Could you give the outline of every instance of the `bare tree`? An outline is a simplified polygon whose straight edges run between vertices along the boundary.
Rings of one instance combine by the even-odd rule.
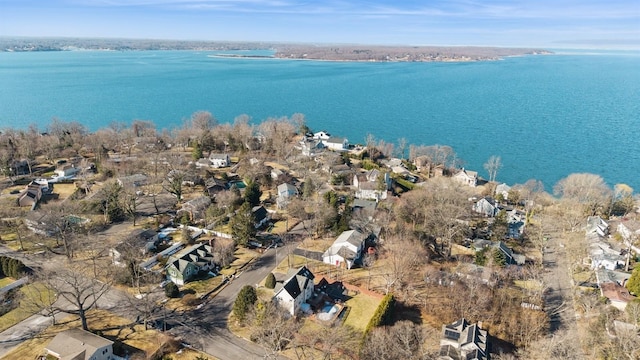
[[[70,266],[72,267],[52,270],[43,279],[46,285],[57,293],[58,297],[65,301],[57,301],[55,305],[57,310],[79,316],[84,330],[88,330],[86,313],[95,307],[98,301],[109,289],[109,285],[105,283],[86,276],[85,271],[79,267]]]
[[[595,215],[598,211],[602,211],[609,203],[611,196],[611,190],[606,184],[602,178],[598,175],[587,173],[574,173],[565,178],[561,179],[554,187],[554,194],[562,196],[563,199],[569,199],[581,204],[586,212],[590,215]]]
[[[483,166],[484,168],[488,173],[489,177],[489,181],[491,182],[495,181],[498,172],[502,166],[501,158],[500,156],[492,155]]]

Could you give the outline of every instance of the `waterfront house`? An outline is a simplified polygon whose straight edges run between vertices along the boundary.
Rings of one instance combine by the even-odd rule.
[[[497,185],[494,192],[495,196],[501,195],[502,197],[502,199],[507,200],[508,198],[509,191],[511,190],[511,187],[505,183],[500,183],[502,184]]]
[[[43,194],[42,187],[39,183],[32,182],[26,186],[24,190],[20,193],[18,197],[17,202],[20,207],[27,206],[31,207],[33,209],[38,202],[41,198]]]
[[[340,137],[331,137],[325,140],[322,140],[323,146],[331,150],[338,151],[343,151],[348,149],[349,148],[349,144],[348,139]]]
[[[322,140],[317,139],[313,139],[303,138],[299,143],[299,148],[303,156],[314,156],[323,151],[325,147]]]
[[[313,139],[320,140],[328,140],[331,136],[331,134],[330,134],[325,131],[320,131],[313,134]]]
[[[453,323],[442,326],[442,336],[440,344],[439,360],[459,360],[463,359],[472,360],[483,360],[488,359],[489,349],[488,345],[489,341],[488,332],[482,329],[478,323],[472,324],[463,318]]]
[[[289,271],[283,283],[277,285],[274,291],[275,294],[273,298],[276,304],[288,312],[291,316],[295,316],[300,311],[302,304],[306,303],[309,298],[314,294],[314,276],[309,269],[303,266],[298,269],[293,269]]]
[[[177,253],[169,258],[166,268],[167,279],[178,285],[183,285],[187,282],[192,279],[201,271],[210,271],[216,268],[212,246],[203,243],[193,245]]]
[[[334,265],[339,267],[343,266],[350,270],[355,261],[361,257],[365,244],[366,237],[363,234],[356,230],[349,230],[343,232],[323,254],[323,262],[329,264]]]
[[[113,342],[109,340],[82,329],[71,329],[60,332],[56,335],[46,347],[47,359],[50,357],[55,359],[64,360],[113,360],[121,358],[113,355]]]
[[[365,199],[379,201],[387,198],[387,190],[390,188],[391,180],[388,173],[381,173],[379,170],[375,169],[363,173],[354,175],[352,183],[355,190],[355,197],[358,199]]]
[[[461,170],[454,175],[453,176],[454,180],[455,180],[462,184],[473,187],[477,186],[477,182],[478,176],[477,172],[468,170],[467,170],[463,168]]]

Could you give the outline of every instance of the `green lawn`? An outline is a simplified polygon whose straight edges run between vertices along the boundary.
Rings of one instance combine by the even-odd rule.
[[[350,308],[348,315],[344,322],[344,325],[350,326],[355,329],[363,332],[377,308],[382,299],[361,293],[344,302],[345,305]]]

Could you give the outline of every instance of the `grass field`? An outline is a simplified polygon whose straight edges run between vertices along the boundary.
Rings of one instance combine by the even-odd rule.
[[[5,330],[29,317],[41,310],[35,306],[33,302],[24,299],[20,301],[19,306],[0,317],[0,332]],[[47,298],[47,294],[43,293],[46,289],[40,284],[28,284],[21,287],[20,291],[24,297],[43,298]]]
[[[382,299],[362,293],[359,294],[354,296],[345,302],[345,305],[350,308],[349,312],[344,322],[344,325],[350,326],[355,329],[364,332],[366,327]]]

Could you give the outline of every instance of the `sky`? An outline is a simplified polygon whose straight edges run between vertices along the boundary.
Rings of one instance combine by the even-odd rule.
[[[103,37],[191,40],[293,42],[325,44],[338,43],[394,45],[460,45],[519,47],[604,49],[640,49],[640,0],[364,0],[77,0],[0,0],[0,36]]]

